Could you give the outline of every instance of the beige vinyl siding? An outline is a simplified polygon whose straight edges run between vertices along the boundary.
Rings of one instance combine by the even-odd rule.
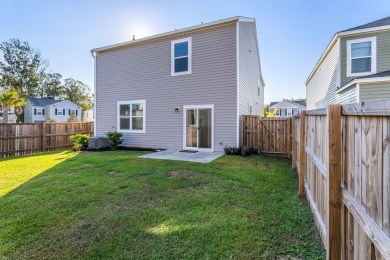
[[[96,135],[100,136],[109,131],[117,131],[117,101],[146,100],[146,133],[124,133],[125,145],[141,147],[183,149],[183,105],[199,105],[214,104],[214,150],[221,151],[224,145],[234,146],[237,142],[237,110],[236,37],[236,23],[230,23],[216,28],[186,33],[172,37],[156,40],[109,51],[98,53],[96,63]],[[171,41],[192,36],[192,74],[177,76],[171,76]],[[175,112],[175,107],[179,107],[180,112]]]
[[[260,82],[260,97],[258,94],[258,79],[261,75],[260,59],[256,35],[256,27],[254,22],[244,22],[240,21],[239,24],[239,68],[238,91],[239,113],[239,133],[240,145],[242,140],[242,115],[250,115],[250,105],[252,105],[252,115],[264,115],[264,87]]]
[[[377,32],[358,35],[350,36],[345,36],[341,38],[341,80],[341,87],[350,81],[355,77],[347,77],[347,41],[350,40],[365,38],[372,37],[376,37],[377,53],[377,73],[384,71],[390,70],[390,31],[383,32]]]
[[[339,86],[340,75],[339,56],[339,42],[337,41],[333,46],[319,67],[310,80],[307,84],[306,88],[307,104],[307,109],[313,109],[325,107],[330,104],[335,103],[336,99],[336,90]]]
[[[336,94],[336,103],[343,104],[353,103],[357,102],[357,94],[356,87],[355,85],[341,92]]]
[[[359,94],[360,92],[360,102],[364,101],[377,100],[377,99],[390,98],[390,82],[386,83],[366,84],[361,84]]]

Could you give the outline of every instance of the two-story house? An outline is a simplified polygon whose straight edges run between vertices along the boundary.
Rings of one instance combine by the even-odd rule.
[[[24,122],[26,123],[43,122],[50,118],[54,119],[58,122],[66,122],[73,112],[76,116],[79,122],[81,122],[81,118],[82,108],[78,106],[72,102],[65,100],[56,100],[48,98],[28,98],[26,104],[24,108]]]
[[[332,103],[352,103],[385,98],[390,98],[390,16],[376,21],[336,33],[309,76],[306,82],[307,100],[307,108],[311,109],[324,107]]]
[[[288,117],[299,114],[301,110],[305,110],[306,108],[306,102],[303,100],[298,101],[282,100],[284,101],[276,102],[271,102],[270,105],[269,109],[270,113],[275,111],[275,117]]]
[[[263,115],[264,95],[264,82],[262,78],[255,19],[243,17],[233,17],[225,19],[118,44],[95,49],[91,51],[95,59],[95,132],[98,137],[109,131],[118,131],[124,134],[124,145],[138,147],[216,151],[222,151],[225,145],[238,146],[241,142],[241,122],[243,114]]]

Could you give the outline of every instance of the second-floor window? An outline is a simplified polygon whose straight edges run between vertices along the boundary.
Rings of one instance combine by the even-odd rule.
[[[171,44],[171,76],[181,75],[186,74],[191,74],[192,66],[192,42],[190,37],[186,38],[172,41]]]
[[[347,76],[352,77],[350,76],[355,76],[366,75],[376,73],[376,37],[371,37],[369,38],[359,39],[347,41]]]

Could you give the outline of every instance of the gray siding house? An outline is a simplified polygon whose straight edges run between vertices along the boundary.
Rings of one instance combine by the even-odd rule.
[[[333,103],[341,103],[339,104],[361,102],[390,97],[390,16],[373,22],[336,33],[323,54],[306,81],[307,101],[307,109],[321,108]]]
[[[24,122],[26,123],[43,122],[50,118],[56,119],[58,123],[59,122],[66,122],[72,113],[76,115],[79,122],[81,122],[81,115],[82,109],[78,106],[72,102],[65,100],[56,100],[48,98],[28,98],[26,104],[24,108]]]
[[[270,104],[269,111],[273,113],[276,108],[276,113],[275,117],[288,117],[299,114],[301,110],[305,110],[306,108],[306,102],[304,101],[296,101],[282,100],[284,101],[276,102],[271,102]]]
[[[95,132],[98,137],[109,131],[118,131],[124,134],[124,145],[137,147],[216,151],[222,151],[225,145],[238,146],[241,142],[241,119],[243,114],[263,115],[264,99],[264,82],[262,78],[255,20],[251,18],[241,17],[235,17],[221,20],[110,46],[98,48],[91,51],[95,59]]]

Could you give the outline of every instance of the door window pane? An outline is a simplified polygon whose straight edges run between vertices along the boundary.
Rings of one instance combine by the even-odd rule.
[[[196,110],[187,110],[186,113],[186,147],[197,147],[197,123],[196,125],[197,119]]]
[[[212,137],[211,128],[211,109],[199,109],[199,125],[198,129],[199,133],[199,148],[211,148],[211,135]]]

